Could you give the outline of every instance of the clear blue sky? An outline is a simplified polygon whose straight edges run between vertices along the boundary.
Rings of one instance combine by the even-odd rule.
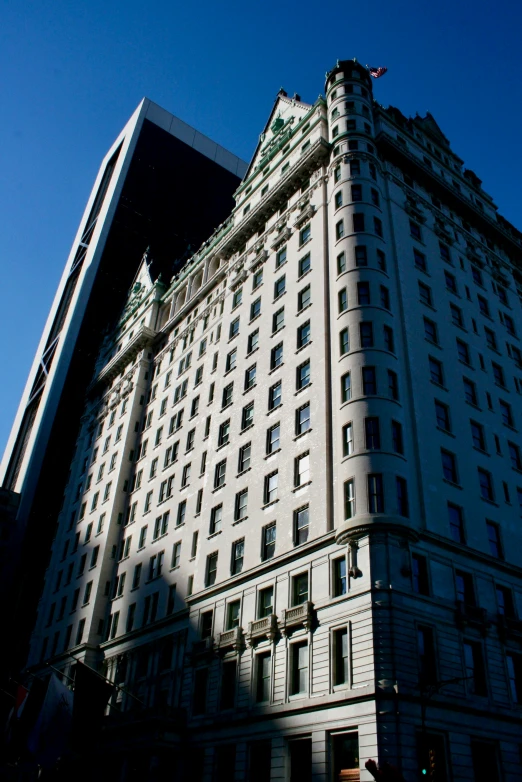
[[[0,7],[0,259],[3,279],[0,289],[0,323],[2,371],[0,386],[0,454],[4,447],[35,350],[82,212],[102,157],[143,96],[147,96],[246,160],[250,158],[280,86],[312,103],[323,89],[324,73],[339,59],[356,58],[364,64],[389,66],[389,73],[374,84],[377,101],[398,106],[406,114],[432,112],[454,149],[483,180],[504,215],[522,229],[521,202],[517,186],[522,179],[520,140],[522,130],[520,37],[522,5],[514,0],[437,0],[375,0],[357,3],[321,2],[280,3],[208,2],[93,0],[4,0]]]

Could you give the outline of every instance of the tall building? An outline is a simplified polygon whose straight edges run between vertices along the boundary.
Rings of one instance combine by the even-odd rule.
[[[117,685],[97,757],[115,778],[223,780],[370,780],[364,761],[373,758],[399,765],[407,780],[418,779],[423,768],[431,780],[517,780],[522,772],[520,721],[522,705],[522,459],[520,451],[522,235],[502,217],[476,175],[465,169],[432,116],[410,118],[373,102],[370,73],[355,61],[340,61],[327,76],[324,96],[311,105],[280,91],[228,218],[186,261],[172,279],[157,277],[146,256],[136,265],[126,301],[113,304],[119,320],[105,338],[86,393],[68,479],[30,650],[29,669],[37,675],[49,663],[73,679],[77,659],[97,669]]]
[[[150,247],[155,273],[169,280],[199,244],[227,217],[233,204],[232,194],[246,171],[245,163],[148,99],[143,100],[104,158],[81,221],[36,354],[2,462],[0,484],[11,508],[18,506],[15,524],[12,511],[9,525],[3,525],[0,568],[2,583],[0,610],[17,625],[10,645],[1,651],[9,671],[15,670],[21,656],[25,657],[48,552],[55,529],[88,386],[102,339],[117,321],[142,254]]]

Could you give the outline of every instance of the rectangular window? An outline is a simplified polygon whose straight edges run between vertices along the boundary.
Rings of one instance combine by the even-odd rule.
[[[342,252],[337,256],[337,273],[340,274],[346,271],[346,259],[345,254],[346,253]]]
[[[275,471],[264,478],[264,503],[265,505],[275,501],[277,499],[278,485],[278,471]]]
[[[256,318],[261,314],[261,298],[259,297],[251,303],[250,310],[250,322]]]
[[[277,368],[282,365],[283,361],[283,343],[280,343],[271,349],[270,365],[270,369],[273,370]]]
[[[465,364],[469,365],[471,364],[470,357],[469,346],[461,340],[457,339],[456,341],[457,345],[457,349],[459,361]]]
[[[371,303],[370,294],[370,286],[368,282],[357,282],[357,297],[359,305],[368,305]]]
[[[407,483],[405,479],[401,477],[396,477],[397,510],[398,515],[405,517],[409,517],[409,503],[408,498]]]
[[[426,557],[419,554],[412,554],[412,579],[413,589],[415,593],[428,596],[430,594],[428,574],[428,566]]]
[[[403,442],[402,425],[396,421],[392,421],[391,430],[392,428],[392,448],[395,453],[403,454],[404,452]]]
[[[256,365],[254,364],[245,371],[245,375],[244,390],[248,390],[252,388],[256,383]]]
[[[226,470],[226,459],[218,463],[215,468],[214,481],[214,489],[219,488],[225,484]]]
[[[181,542],[177,542],[173,545],[172,556],[171,567],[174,568],[178,567],[180,565],[181,547]]]
[[[414,263],[416,268],[424,272],[427,272],[427,267],[426,256],[418,250],[414,248],[413,252],[414,258]]]
[[[433,343],[438,344],[438,338],[437,327],[436,323],[429,319],[425,317],[423,318],[424,325],[424,335],[427,340]]]
[[[256,655],[256,702],[260,703],[270,701],[271,668],[271,652],[266,652],[261,654]]]
[[[247,517],[248,493],[248,489],[245,489],[236,494],[235,501],[235,510],[234,517],[236,521],[242,520]]]
[[[363,322],[359,324],[360,334],[360,346],[363,348],[373,347],[374,343],[373,330],[373,324],[370,322]]]
[[[309,359],[297,368],[296,373],[296,389],[299,390],[305,387],[310,384],[310,361]]]
[[[344,235],[344,222],[345,221],[341,220],[337,222],[335,227],[336,239],[337,240],[341,239]]]
[[[347,593],[347,575],[346,558],[345,556],[333,560],[333,596],[336,597],[341,596]]]
[[[185,520],[186,510],[186,500],[184,500],[178,504],[177,514],[176,521],[176,526],[180,526],[180,525],[184,524]]]
[[[310,321],[306,321],[306,322],[300,325],[297,330],[297,349],[302,348],[310,342],[311,336]]]
[[[490,473],[484,469],[478,468],[479,483],[480,489],[480,494],[483,499],[491,501],[494,501],[494,495],[492,477]]]
[[[377,392],[376,374],[375,367],[363,367],[362,370],[363,392],[364,395],[375,395]]]
[[[348,306],[347,289],[343,287],[338,293],[338,308],[339,314],[347,310]]]
[[[311,237],[311,228],[310,223],[300,230],[299,237],[299,242],[300,246],[304,245]]]
[[[278,381],[278,383],[274,384],[269,390],[269,394],[268,407],[269,411],[274,409],[282,404],[282,381]]]
[[[452,303],[451,302],[450,307],[451,317],[454,324],[462,328],[464,327],[464,322],[462,313],[461,309]]]
[[[367,478],[368,492],[368,509],[369,513],[384,513],[384,494],[382,474],[369,474]]]
[[[432,305],[432,292],[430,287],[419,281],[418,284],[419,293],[420,301],[425,304],[431,307]]]
[[[470,421],[472,437],[473,446],[478,449],[482,451],[486,451],[486,445],[485,440],[484,429],[482,425],[474,421]]]
[[[362,245],[356,246],[354,251],[355,255],[355,265],[358,267],[367,266],[368,262],[367,257],[367,250],[366,246]]]
[[[239,451],[238,466],[238,472],[241,473],[245,471],[250,468],[251,450],[251,443],[249,442],[241,447]]]
[[[424,686],[435,683],[437,679],[435,648],[434,640],[433,629],[429,627],[417,627],[417,638],[419,669],[419,679],[421,686]]]
[[[339,336],[339,345],[340,355],[343,355],[350,351],[350,347],[349,336],[349,332],[348,328],[345,328],[340,331]]]
[[[420,226],[415,222],[411,220],[409,222],[410,229],[410,233],[412,237],[418,240],[422,240],[421,230]]]
[[[311,268],[311,260],[310,253],[307,253],[306,255],[299,259],[298,266],[298,276],[301,277],[308,272]]]
[[[448,451],[441,449],[441,455],[443,474],[445,480],[457,484],[458,482],[457,464],[455,455]]]
[[[363,213],[357,213],[352,215],[353,232],[364,232],[365,228],[365,218]]]
[[[242,430],[246,429],[253,424],[254,418],[254,403],[252,402],[245,406],[242,410],[241,426]]]
[[[218,553],[216,552],[207,556],[206,573],[205,587],[212,586],[215,582],[217,573]]]
[[[353,428],[352,421],[343,427],[342,432],[343,456],[347,456],[351,455],[354,451],[354,447]]]
[[[395,400],[399,400],[399,394],[398,381],[397,374],[391,370],[387,370],[388,384],[388,394],[391,399]]]
[[[273,558],[275,553],[276,537],[276,524],[273,523],[263,528],[262,533],[262,557],[263,561]]]
[[[233,383],[229,383],[223,390],[222,397],[222,408],[224,408],[231,404],[233,399]]]
[[[501,415],[502,421],[504,425],[513,428],[514,422],[511,406],[507,403],[502,400],[499,400],[499,404]]]
[[[229,338],[231,339],[238,335],[239,333],[240,321],[240,317],[236,317],[230,324],[229,331]]]
[[[465,670],[468,692],[478,695],[487,695],[487,690],[483,656],[481,644],[473,641],[465,641],[463,645]]]
[[[294,537],[295,545],[300,545],[304,543],[308,540],[309,528],[309,508],[307,506],[294,511]]]
[[[247,354],[249,354],[258,348],[259,344],[259,329],[255,329],[248,337]]]
[[[238,540],[240,541],[235,541],[232,545],[232,550],[231,573],[233,575],[237,575],[242,571],[244,558],[244,539]]]
[[[442,363],[433,357],[429,357],[429,363],[430,377],[432,382],[438,385],[442,386],[444,380]]]
[[[345,519],[352,519],[355,515],[355,487],[354,480],[350,479],[344,483],[344,491],[345,513]]]
[[[267,431],[266,446],[266,454],[271,454],[280,449],[280,424],[278,423],[270,427]]]
[[[334,685],[339,685],[348,684],[349,678],[348,632],[346,627],[333,631],[333,658],[334,664],[333,677]]]
[[[226,358],[226,372],[227,372],[235,368],[236,366],[237,353],[237,349],[235,349],[228,353],[228,354]]]
[[[273,316],[272,321],[272,333],[279,331],[284,325],[284,307],[275,312]]]
[[[341,378],[341,400],[343,403],[349,401],[351,398],[351,378],[350,373],[345,373]]]
[[[299,408],[296,412],[296,435],[302,434],[310,429],[310,404],[309,403]]]
[[[364,419],[365,429],[365,447],[369,450],[380,449],[380,434],[379,417],[369,417]]]
[[[230,419],[228,419],[221,423],[218,432],[218,448],[228,444],[230,440]]]
[[[496,523],[486,520],[486,527],[488,536],[489,548],[491,555],[497,558],[503,559],[503,552],[501,542],[499,526]]]
[[[210,523],[209,534],[214,536],[217,532],[221,532],[221,522],[223,518],[223,505],[216,505],[210,512]]]
[[[299,313],[300,312],[311,304],[311,286],[307,284],[302,290],[298,292],[298,305],[297,309]]]
[[[291,670],[290,695],[305,693],[308,691],[308,644],[307,641],[291,644]]]

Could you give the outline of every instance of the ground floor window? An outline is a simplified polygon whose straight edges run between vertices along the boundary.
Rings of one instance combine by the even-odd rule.
[[[289,777],[290,782],[312,782],[312,743],[311,738],[295,739],[290,741],[288,746],[289,750],[289,760],[290,770]]]
[[[331,736],[331,750],[332,754],[333,778],[333,782],[359,782],[360,778],[359,763],[359,752],[358,733],[354,731],[338,734]]]

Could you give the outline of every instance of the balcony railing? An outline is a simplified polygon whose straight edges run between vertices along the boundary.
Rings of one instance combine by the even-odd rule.
[[[237,651],[243,646],[243,633],[242,628],[238,626],[230,630],[220,633],[218,639],[218,648],[222,649],[230,647]]]
[[[277,616],[272,613],[267,616],[249,623],[247,637],[248,642],[251,643],[255,640],[265,637],[272,641],[275,637],[278,631]]]
[[[297,626],[304,626],[306,630],[310,630],[312,625],[313,617],[313,603],[310,601],[306,601],[305,603],[283,610],[281,625],[282,631],[284,635],[290,628]]]

